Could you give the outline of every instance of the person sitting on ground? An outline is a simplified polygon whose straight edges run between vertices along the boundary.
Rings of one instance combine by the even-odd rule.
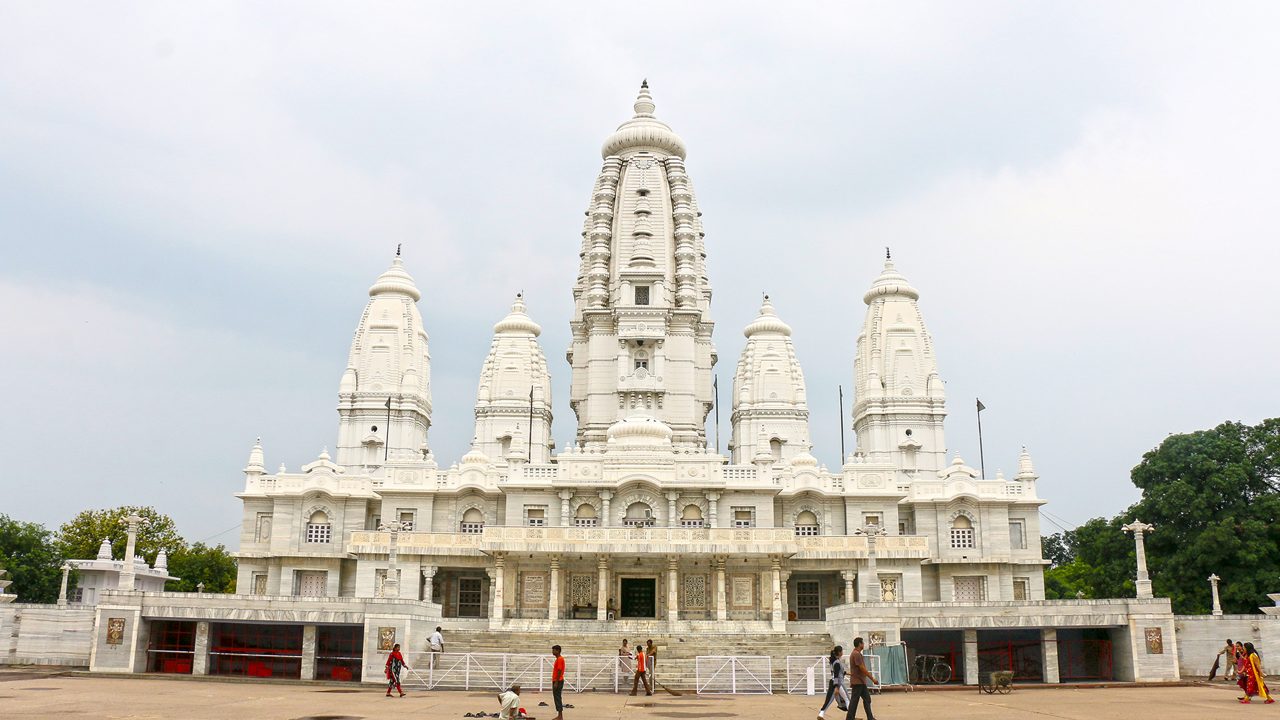
[[[499,712],[500,720],[517,720],[523,716],[522,711],[519,705],[521,686],[518,684],[514,684],[505,692],[501,693],[497,696],[500,703],[500,710]]]

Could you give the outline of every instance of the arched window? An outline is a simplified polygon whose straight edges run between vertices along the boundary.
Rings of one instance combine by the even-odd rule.
[[[629,505],[623,520],[623,525],[644,527],[654,525],[654,521],[652,508],[646,503],[637,501]]]
[[[796,516],[795,525],[795,536],[816,536],[820,535],[820,528],[818,519],[814,512],[806,510],[801,512]]]
[[[682,512],[680,523],[682,527],[693,528],[703,528],[705,524],[700,506],[694,504],[690,504],[685,507]]]
[[[478,534],[482,533],[485,522],[484,513],[477,508],[469,508],[463,515],[460,524],[460,532],[470,534]]]
[[[305,541],[308,543],[330,543],[332,539],[332,525],[325,511],[317,510],[310,517],[305,529]]]
[[[771,453],[775,461],[780,461],[782,458],[782,454],[783,442],[778,438],[774,437],[769,441]]]
[[[966,515],[958,515],[953,522],[950,532],[951,547],[957,549],[971,549],[975,548],[975,536],[972,522]]]
[[[598,524],[598,518],[596,508],[587,502],[579,505],[576,511],[574,521],[575,526],[580,527],[596,527]]]

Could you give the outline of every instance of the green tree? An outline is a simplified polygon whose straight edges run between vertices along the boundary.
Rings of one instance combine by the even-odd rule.
[[[61,577],[60,569],[62,560],[53,541],[53,534],[41,524],[13,520],[7,516],[0,514],[0,566],[7,571],[6,579],[14,581],[7,592],[17,595],[20,602],[51,603],[58,599]]]
[[[210,547],[198,542],[191,546],[180,549],[169,555],[168,566],[169,574],[181,579],[167,583],[166,590],[180,592],[195,592],[199,583],[204,583],[204,592],[217,593],[230,593],[235,591],[237,570],[236,561],[222,544]]]
[[[170,555],[186,547],[186,541],[178,534],[174,520],[150,507],[124,506],[112,509],[86,510],[81,512],[68,522],[62,525],[58,533],[58,547],[64,557],[72,559],[91,559],[97,556],[99,546],[105,537],[111,542],[114,558],[122,559],[127,547],[127,524],[124,519],[134,512],[143,519],[139,527],[135,552],[153,564],[157,553],[164,548]]]
[[[1046,573],[1046,596],[1069,597],[1080,591],[1093,598],[1133,597],[1136,565],[1133,539],[1120,528],[1137,517],[1157,528],[1145,538],[1154,595],[1171,598],[1175,613],[1207,613],[1212,606],[1208,576],[1215,573],[1222,578],[1220,596],[1225,613],[1254,613],[1267,602],[1266,593],[1277,589],[1274,580],[1280,573],[1280,419],[1269,419],[1255,426],[1228,422],[1209,430],[1170,436],[1144,456],[1130,476],[1143,495],[1140,500],[1116,518],[1091,520],[1076,529],[1045,538],[1045,556],[1054,564]]]
[[[1134,483],[1144,495],[1129,513],[1157,526],[1146,541],[1154,592],[1171,598],[1176,612],[1195,613],[1208,612],[1212,604],[1207,576],[1215,573],[1222,578],[1221,597],[1224,611],[1231,613],[1252,613],[1267,602],[1266,593],[1275,590],[1275,580],[1280,571],[1280,417],[1253,426],[1232,422],[1208,430],[1169,437],[1157,448],[1147,453],[1131,475]]]

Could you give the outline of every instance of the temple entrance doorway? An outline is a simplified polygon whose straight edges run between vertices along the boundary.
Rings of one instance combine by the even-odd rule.
[[[621,578],[621,604],[620,609],[622,618],[656,618],[656,578]]]

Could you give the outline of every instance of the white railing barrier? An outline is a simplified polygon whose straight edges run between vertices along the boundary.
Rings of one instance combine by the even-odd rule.
[[[517,683],[525,689],[543,691],[550,689],[554,660],[553,656],[512,653],[448,653],[404,652],[407,668],[402,674],[402,685],[434,690],[470,690],[474,689],[502,691]],[[633,674],[625,658],[610,656],[566,655],[565,689],[571,692],[582,692],[589,689],[612,692],[629,691],[624,685],[632,680]]]
[[[827,656],[787,656],[786,661],[786,694],[825,694],[830,672]],[[812,676],[812,685],[809,684]]]
[[[772,662],[770,656],[697,656],[695,660],[697,694],[772,694]]]

